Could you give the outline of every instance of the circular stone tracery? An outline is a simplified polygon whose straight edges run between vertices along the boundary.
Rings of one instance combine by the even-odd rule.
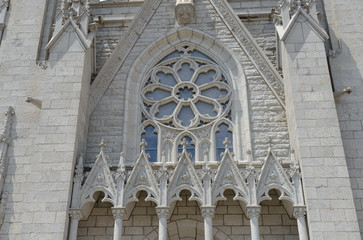
[[[197,51],[185,52],[175,52],[166,57],[157,65],[152,70],[146,82],[142,91],[142,96],[145,112],[149,117],[166,126],[177,128],[192,128],[211,123],[219,118],[224,117],[229,109],[229,102],[231,94],[231,90],[220,68],[205,55]]]

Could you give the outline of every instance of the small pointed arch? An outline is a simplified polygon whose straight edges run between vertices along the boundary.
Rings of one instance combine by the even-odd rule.
[[[229,149],[232,153],[233,151],[233,126],[232,122],[228,119],[224,118],[217,122],[213,127],[213,132],[214,142],[215,146],[216,160],[221,160],[221,155],[225,150],[225,146],[224,142],[227,137],[230,142],[230,146]]]
[[[91,212],[98,198],[102,195],[104,196],[101,200],[102,203],[109,203],[113,206],[115,206],[115,202],[110,196],[113,194],[107,190],[107,189],[99,187],[94,187],[96,188],[91,189],[81,197],[80,208],[82,212],[83,219],[87,219]]]
[[[179,159],[179,155],[181,154],[183,150],[183,146],[182,143],[184,140],[185,139],[187,144],[186,147],[187,154],[188,153],[190,153],[190,159],[191,161],[195,161],[196,159],[197,145],[197,140],[196,142],[197,137],[192,133],[188,131],[184,131],[177,136],[176,140],[178,156],[177,159]]]
[[[215,205],[219,200],[226,200],[224,193],[227,189],[231,189],[235,194],[234,200],[238,200],[242,201],[245,205],[249,204],[249,192],[246,183],[246,179],[244,175],[240,171],[236,163],[235,163],[231,154],[227,149],[224,155],[220,165],[217,171],[217,173],[214,179],[212,187],[212,200]]]
[[[257,191],[257,200],[258,204],[265,200],[271,200],[269,193],[270,190],[274,189],[278,190],[281,194],[278,200],[285,200],[294,204],[294,189],[291,182],[289,177],[288,177],[279,161],[277,159],[275,155],[269,147],[265,162],[262,168],[261,173],[258,180]]]
[[[140,142],[143,138],[147,143],[147,145],[145,148],[145,152],[150,155],[149,160],[151,162],[157,162],[158,158],[158,139],[159,127],[150,120],[147,120],[140,128]]]
[[[186,151],[182,151],[180,159],[175,169],[168,186],[167,197],[167,201],[168,205],[176,201],[181,199],[179,194],[183,190],[187,190],[191,192],[190,200],[195,200],[203,206],[204,198],[204,193],[201,181],[197,175],[194,167]]]

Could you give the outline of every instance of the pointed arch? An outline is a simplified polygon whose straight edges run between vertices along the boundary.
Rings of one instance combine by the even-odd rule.
[[[169,61],[166,56],[170,55],[170,59],[174,56],[176,51],[184,47],[188,48],[192,48],[200,52],[200,56],[195,57],[204,57],[209,58],[205,61],[212,61],[216,64],[221,67],[227,76],[226,79],[229,83],[232,89],[233,100],[238,104],[231,110],[232,114],[236,116],[236,125],[240,125],[236,129],[243,128],[244,135],[235,139],[236,149],[236,154],[243,158],[243,153],[242,149],[251,149],[251,142],[249,118],[246,83],[245,75],[237,57],[219,41],[215,38],[201,31],[185,27],[174,31],[159,39],[153,43],[139,55],[130,69],[127,78],[125,104],[125,116],[122,148],[126,156],[130,159],[137,154],[138,145],[137,138],[129,137],[137,135],[137,129],[134,123],[140,118],[138,101],[140,101],[139,92],[142,87],[141,83],[150,72],[150,66],[155,66],[161,61]],[[160,154],[163,150],[159,149]],[[199,158],[198,153],[195,157]],[[179,133],[175,133],[174,137]]]

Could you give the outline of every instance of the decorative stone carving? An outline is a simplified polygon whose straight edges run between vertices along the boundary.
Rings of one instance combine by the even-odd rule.
[[[294,206],[293,209],[293,215],[297,220],[300,217],[304,217],[306,214],[306,207],[304,206]]]
[[[187,189],[191,192],[190,200],[195,200],[203,204],[203,198],[202,200],[203,192],[203,188],[200,180],[196,172],[188,154],[186,150],[186,145],[184,142],[182,153],[176,167],[173,175],[172,175],[170,183],[168,187],[168,197],[167,203],[169,204],[177,200],[181,200],[179,195],[182,190]]]
[[[145,148],[147,144],[144,139],[140,142],[141,147],[141,151],[135,165],[125,186],[125,191],[124,195],[125,197],[124,207],[128,203],[134,201],[138,201],[136,194],[141,190],[146,191],[148,195],[145,200],[148,201],[150,200],[158,204],[158,199],[159,195],[158,186],[154,173],[148,160],[149,155],[145,152]]]
[[[203,218],[210,217],[208,218],[213,218],[215,211],[215,207],[213,206],[201,206],[201,214]]]
[[[195,14],[195,9],[193,0],[176,0],[175,13],[175,15],[180,24],[187,24],[191,22],[194,18]]]
[[[6,25],[5,23],[6,15],[8,11],[10,3],[10,0],[0,0],[0,45],[1,43],[3,32],[4,30]]]
[[[114,207],[112,208],[111,209],[112,213],[114,217],[114,219],[123,219],[123,217],[124,217],[126,213],[126,209],[122,207]]]
[[[5,116],[2,128],[0,135],[0,194],[2,193],[5,180],[6,176],[6,172],[8,163],[8,148],[11,142],[11,131],[13,116],[15,114],[14,110],[10,105],[5,113]],[[3,196],[5,202],[6,195],[2,194],[2,198]]]
[[[258,180],[257,191],[257,197],[258,203],[264,200],[271,200],[268,193],[272,189],[278,189],[281,193],[280,200],[287,200],[294,203],[293,197],[295,196],[293,186],[280,163],[277,161],[276,157],[269,147],[267,157],[263,166],[261,172],[260,176]]]
[[[82,213],[80,209],[69,209],[69,214],[71,219],[81,220],[82,218]]]
[[[220,165],[217,171],[217,173],[214,179],[214,183],[212,187],[212,194],[213,204],[220,200],[226,200],[223,194],[226,189],[233,189],[236,194],[234,198],[236,200],[241,200],[248,204],[249,202],[249,198],[248,189],[246,185],[244,176],[241,173],[236,163],[233,159],[232,155],[228,148],[228,142],[230,141],[225,141],[225,151]]]
[[[261,207],[259,206],[247,206],[246,209],[246,214],[247,218],[251,219],[252,218],[258,218],[260,215],[261,211]]]
[[[4,221],[5,213],[6,206],[8,198],[8,194],[7,192],[3,192],[1,196],[0,205],[0,227],[1,227]]]
[[[159,219],[162,218],[166,218],[168,217],[170,208],[168,207],[156,207],[156,213]]]
[[[105,145],[103,139],[100,145],[100,152],[97,157],[96,161],[88,175],[88,176],[81,190],[80,199],[80,207],[87,200],[96,201],[93,198],[93,194],[98,191],[102,191],[105,195],[104,200],[110,202],[115,205],[115,200],[117,195],[116,186],[111,173],[109,167],[104,151]]]

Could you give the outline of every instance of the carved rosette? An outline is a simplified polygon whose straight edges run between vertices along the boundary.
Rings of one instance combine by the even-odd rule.
[[[124,215],[125,217],[126,210],[125,208],[117,207],[113,207],[111,210],[114,217],[114,219],[123,219]]]
[[[213,206],[201,206],[201,214],[203,218],[213,218],[214,216],[215,211],[215,207]]]
[[[167,218],[169,213],[169,207],[165,207],[167,206],[163,207],[156,207],[156,213],[159,219],[162,218]]]
[[[191,22],[194,18],[195,14],[195,9],[194,5],[193,0],[177,0],[176,2],[175,11],[175,15],[180,24],[187,24]]]
[[[293,209],[293,216],[297,219],[305,216],[306,214],[306,207],[304,206],[294,206]]]
[[[260,215],[261,211],[261,207],[259,206],[247,206],[246,211],[247,218],[251,219],[252,218],[258,218]]]

